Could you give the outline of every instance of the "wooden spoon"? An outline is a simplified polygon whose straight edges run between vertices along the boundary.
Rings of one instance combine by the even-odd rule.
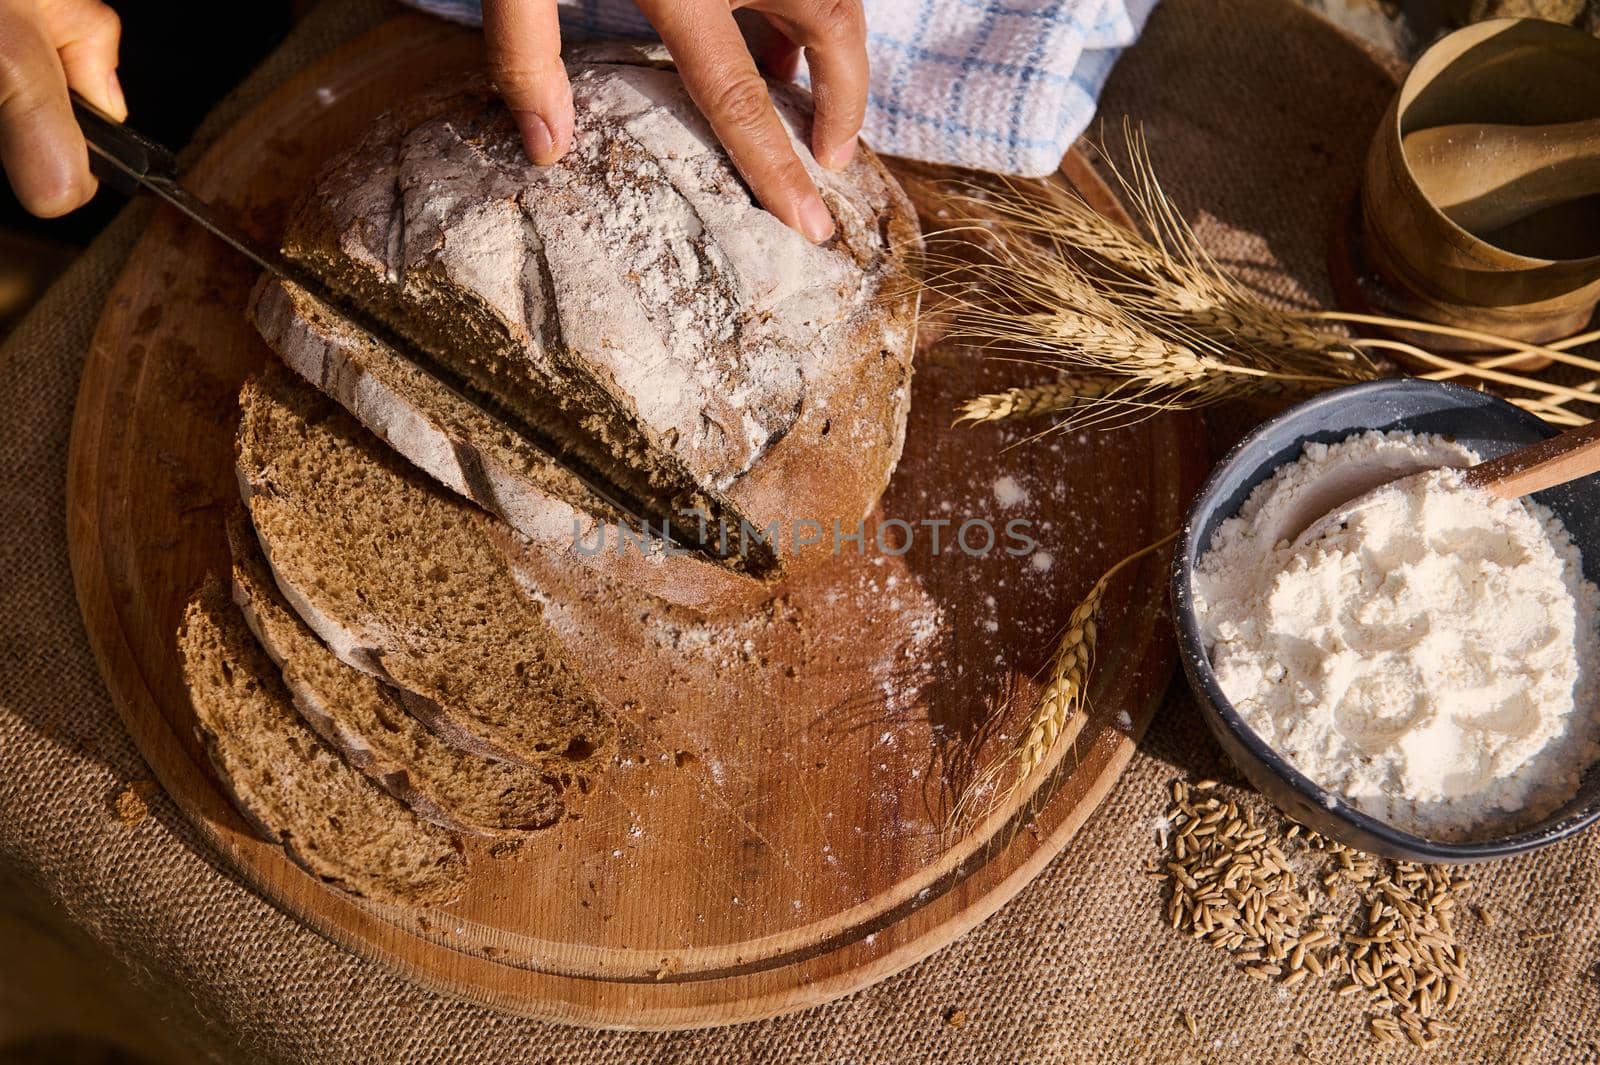
[[[1557,486],[1600,471],[1600,420],[1467,468],[1463,481],[1501,499],[1513,499]],[[1293,548],[1298,550],[1349,520],[1356,512],[1371,504],[1378,494],[1394,486],[1434,471],[1426,470],[1390,480],[1337,506],[1311,521],[1294,537]]]
[[[1415,131],[1402,137],[1402,150],[1425,197],[1456,223],[1476,235],[1492,232],[1548,207],[1600,192],[1600,117],[1562,124],[1532,125],[1458,124]]]

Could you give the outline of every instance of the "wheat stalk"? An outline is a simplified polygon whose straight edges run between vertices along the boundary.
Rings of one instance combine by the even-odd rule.
[[[1301,394],[1383,375],[1369,352],[1399,351],[1436,369],[1424,376],[1437,380],[1462,379],[1535,393],[1517,398],[1520,406],[1561,425],[1586,421],[1569,405],[1600,405],[1600,394],[1593,387],[1560,385],[1510,371],[1509,364],[1532,354],[1600,374],[1600,361],[1569,352],[1600,333],[1540,346],[1458,327],[1342,311],[1290,312],[1265,304],[1211,257],[1159,185],[1141,133],[1128,129],[1128,172],[1106,163],[1141,231],[1126,229],[1060,187],[1001,181],[994,187],[970,185],[948,198],[950,208],[970,216],[943,234],[932,234],[925,284],[950,307],[951,333],[1004,358],[1051,367],[1064,379],[978,397],[959,408],[957,421],[972,423],[1043,414],[1060,414],[1053,428],[1116,427],[1163,410],[1192,409],[1248,394]],[[1372,324],[1489,342],[1511,353],[1469,364],[1387,338],[1346,336],[1331,329]],[[937,251],[940,236],[961,238],[954,251]]]
[[[1022,783],[1049,754],[1067,723],[1085,704],[1089,669],[1092,663],[1097,635],[1096,618],[1110,582],[1125,567],[1172,542],[1178,534],[1174,532],[1126,556],[1103,574],[1073,611],[1052,660],[1048,677],[1030,722],[1016,753],[1018,784]]]
[[[1119,424],[1176,406],[1200,406],[1240,394],[1328,387],[1369,376],[1351,369],[1367,365],[1352,350],[1309,358],[1303,346],[1294,357],[1278,354],[1294,339],[1292,325],[1273,331],[1272,322],[1256,326],[1255,356],[1244,360],[1219,334],[1251,318],[1238,309],[1216,306],[1187,315],[1145,311],[1100,283],[1081,264],[1054,254],[1041,256],[1038,247],[1002,233],[990,244],[984,262],[960,264],[934,254],[928,261],[942,268],[934,282],[950,309],[950,335],[975,342],[995,356],[1052,367],[1080,386],[1029,386],[1026,395],[1007,392],[982,397],[958,411],[958,421],[992,421],[1001,410],[1011,417],[1073,408],[1062,425]]]
[[[1087,703],[1087,686],[1098,634],[1096,619],[1112,580],[1129,565],[1170,544],[1178,536],[1176,531],[1124,557],[1102,574],[1072,612],[1047,669],[1045,680],[1027,726],[1009,752],[983,770],[965,789],[953,809],[949,823],[952,828],[975,820],[981,811],[1003,805],[1029,778],[1071,728],[1072,723]],[[997,787],[1008,766],[1016,765],[1014,780],[1007,786]],[[986,799],[994,785],[995,792]]]
[[[1007,389],[1003,392],[981,395],[965,402],[959,407],[956,423],[997,421],[1059,411],[1086,400],[1103,399],[1121,387],[1125,382],[1113,378],[1078,377]]]

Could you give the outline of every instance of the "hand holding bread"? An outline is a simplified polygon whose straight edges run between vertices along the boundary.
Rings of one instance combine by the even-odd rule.
[[[773,54],[763,57],[774,67],[792,66],[797,51],[803,48],[813,77],[816,109],[811,148],[817,161],[832,170],[849,163],[865,113],[868,81],[865,20],[860,0],[699,0],[637,0],[674,59],[690,95],[706,117],[740,173],[764,207],[814,243],[831,238],[835,227],[816,187],[793,148],[732,11],[744,5],[764,15],[776,34]],[[574,119],[571,91],[561,56],[556,0],[483,0],[483,18],[493,82],[516,117],[531,161],[544,166],[555,162],[571,147]]]
[[[762,52],[769,69],[790,74],[803,48],[815,80],[816,111],[811,147],[817,162],[833,170],[849,163],[864,116],[868,82],[865,21],[860,0],[638,0],[673,57],[689,91],[761,205],[814,243],[830,239],[836,226],[790,140],[732,11],[744,5],[762,14],[770,26],[771,46]],[[0,0],[0,162],[25,209],[44,218],[65,214],[86,203],[97,187],[67,93],[69,87],[120,121],[127,111],[116,73],[121,24],[112,9],[97,0]],[[557,162],[571,148],[574,125],[572,94],[563,63],[556,0],[484,0],[483,19],[493,80],[516,118],[529,158],[539,166]]]

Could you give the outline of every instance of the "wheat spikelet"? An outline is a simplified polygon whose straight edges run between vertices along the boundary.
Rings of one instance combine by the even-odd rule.
[[[1116,427],[1163,410],[1194,409],[1247,394],[1302,394],[1382,375],[1368,351],[1400,350],[1438,369],[1428,377],[1468,379],[1537,393],[1520,404],[1554,423],[1569,424],[1583,417],[1566,409],[1569,404],[1600,404],[1600,395],[1507,371],[1509,356],[1465,363],[1383,338],[1347,336],[1330,330],[1356,324],[1418,329],[1494,343],[1490,334],[1393,318],[1333,311],[1283,311],[1262,301],[1212,259],[1160,187],[1141,134],[1129,129],[1127,173],[1107,164],[1142,232],[1119,226],[1072,192],[1008,181],[953,196],[949,203],[972,218],[949,233],[978,236],[963,243],[961,253],[934,253],[928,260],[944,268],[924,283],[952,306],[952,332],[1006,358],[1050,366],[1071,377],[1121,378],[1123,385],[1061,406],[1030,408],[1017,396],[1012,415],[1066,411],[1054,428]],[[1598,371],[1600,362],[1570,353],[1568,341],[1544,347],[1506,339],[1504,348]],[[995,393],[961,409],[958,422],[994,420],[971,415],[1007,408]]]
[[[1082,708],[1086,700],[1087,682],[1097,637],[1096,617],[1102,605],[1108,585],[1125,567],[1172,542],[1178,533],[1173,532],[1123,558],[1101,576],[1071,614],[1052,661],[1049,674],[1029,725],[1016,751],[1017,781],[1019,786],[1048,755],[1069,719]]]
[[[1346,365],[1357,367],[1368,362],[1344,337],[1322,330],[1316,330],[1293,318],[1258,305],[1231,302],[1187,307],[1182,309],[1182,319],[1218,339],[1255,347],[1270,355],[1275,352],[1289,351],[1326,359],[1335,366]],[[1152,308],[1152,313],[1163,313],[1161,308]]]
[[[1076,377],[1007,389],[1003,392],[981,395],[965,402],[959,407],[956,422],[987,422],[1057,412],[1082,401],[1103,398],[1125,384],[1115,378]]]
[[[1017,752],[1017,778],[1019,785],[1047,755],[1069,720],[1083,704],[1088,672],[1092,659],[1097,633],[1094,617],[1099,611],[1111,573],[1100,578],[1070,616],[1067,631],[1062,638],[1051,664],[1050,674]]]
[[[970,221],[946,233],[977,237],[962,244],[964,254],[931,252],[925,257],[929,286],[950,310],[950,333],[1004,357],[1051,366],[1071,377],[1119,377],[1124,385],[1053,409],[1071,409],[1060,427],[1123,425],[1161,410],[1200,407],[1249,392],[1302,392],[1375,376],[1371,362],[1342,338],[1261,304],[1216,266],[1165,201],[1135,140],[1136,181],[1122,181],[1152,237],[1148,239],[1113,222],[1072,194],[1047,195],[1012,182],[955,199],[971,213]],[[976,422],[1052,409],[1048,390],[1037,392],[1037,407],[1021,398],[982,397],[958,411],[958,421]]]
[[[1176,531],[1126,556],[1101,575],[1072,612],[1049,666],[1045,682],[1025,730],[1009,752],[985,768],[963,791],[951,813],[947,830],[974,821],[984,811],[1005,804],[1018,788],[1022,787],[1071,728],[1074,718],[1086,704],[1088,680],[1098,634],[1096,618],[1112,580],[1129,565],[1171,543],[1178,536]],[[1009,785],[1000,786],[1001,777],[1015,764],[1015,776]]]
[[[1040,239],[1060,258],[1087,257],[1106,269],[1101,283],[1128,304],[1143,304],[1151,313],[1176,315],[1188,324],[1235,343],[1246,342],[1269,348],[1335,356],[1340,362],[1366,362],[1337,335],[1265,306],[1217,265],[1167,198],[1156,176],[1141,132],[1124,126],[1133,173],[1127,176],[1102,151],[1100,155],[1147,236],[1132,232],[1109,219],[1078,196],[1057,191],[1052,196],[1033,193],[1014,182],[1007,182],[1001,196],[975,195],[965,202],[1011,227]]]
[[[1234,378],[1275,378],[1278,388],[1287,382],[1334,384],[1349,378],[1345,372],[1312,365],[1304,374],[1293,367],[1254,366],[1236,358],[1227,343],[1186,321],[1159,315],[1141,315],[1135,302],[1118,299],[1071,259],[1041,254],[1037,246],[1001,236],[994,240],[983,263],[958,265],[947,260],[934,260],[949,270],[940,279],[962,278],[944,297],[952,307],[950,335],[979,343],[993,353],[1056,367],[1070,375],[1118,376],[1127,387],[1102,394],[1105,400],[1152,399],[1151,392],[1161,392],[1160,409],[1179,403],[1202,405],[1249,388]]]

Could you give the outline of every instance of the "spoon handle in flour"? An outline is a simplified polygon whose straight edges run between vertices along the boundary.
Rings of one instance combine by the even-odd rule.
[[[1600,471],[1600,420],[1473,466],[1466,474],[1466,481],[1504,499],[1512,499],[1553,487]]]

